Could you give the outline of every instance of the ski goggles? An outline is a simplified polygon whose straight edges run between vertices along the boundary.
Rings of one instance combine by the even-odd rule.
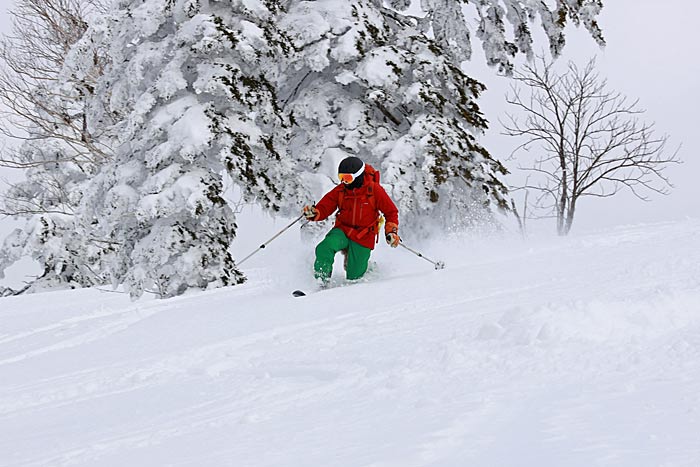
[[[341,183],[346,184],[351,184],[364,172],[365,166],[364,162],[357,172],[353,173],[340,173],[339,172],[338,177]]]

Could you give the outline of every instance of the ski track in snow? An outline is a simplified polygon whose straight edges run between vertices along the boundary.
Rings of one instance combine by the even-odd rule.
[[[0,300],[0,466],[9,466],[465,466],[700,466],[700,221],[633,227],[549,242],[463,239],[458,253],[454,242],[430,245],[431,256],[444,257],[448,269],[436,272],[418,258],[395,251],[378,251],[379,271],[372,280],[296,298],[289,296],[298,270],[251,269],[247,284],[160,301],[130,302],[125,296],[90,290],[55,292]]]

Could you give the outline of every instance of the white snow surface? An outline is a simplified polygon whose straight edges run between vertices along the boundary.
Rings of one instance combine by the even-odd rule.
[[[95,290],[63,291],[0,299],[0,466],[237,466],[336,466],[343,467],[474,466],[483,467],[700,466],[700,220],[678,222],[626,227],[564,239],[456,238],[413,246],[431,258],[446,260],[447,268],[439,271],[405,250],[379,246],[372,257],[376,265],[366,281],[347,285],[336,270],[336,287],[301,298],[291,298],[293,288],[309,288],[312,247],[289,232],[243,265],[250,281],[241,286],[189,294],[175,299],[130,301],[126,295]],[[287,224],[272,225],[271,233]]]

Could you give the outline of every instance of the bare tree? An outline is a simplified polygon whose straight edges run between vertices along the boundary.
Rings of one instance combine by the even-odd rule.
[[[8,189],[0,196],[0,214],[27,217],[34,214],[73,213],[68,178],[88,177],[110,152],[100,143],[100,135],[92,134],[88,120],[87,101],[95,91],[95,84],[107,63],[93,51],[82,66],[80,76],[65,72],[65,64],[71,50],[83,36],[88,27],[87,17],[105,11],[101,0],[17,0],[10,13],[13,23],[12,31],[0,39],[0,133],[22,144],[0,147],[0,166],[23,170],[27,181],[8,185]]]
[[[649,192],[667,194],[672,186],[664,172],[669,164],[679,162],[677,149],[668,155],[666,149],[668,135],[655,136],[654,125],[642,122],[639,116],[646,111],[638,107],[638,100],[630,101],[620,93],[608,90],[606,80],[601,79],[595,68],[595,60],[590,60],[583,70],[570,61],[564,73],[558,74],[553,70],[553,63],[541,58],[517,72],[507,102],[518,109],[518,113],[507,115],[507,122],[502,122],[506,135],[520,138],[524,140],[513,153],[524,151],[536,154],[529,164],[520,168],[530,173],[524,185],[515,189],[538,192],[531,206],[540,212],[544,210],[557,219],[557,230],[560,235],[568,234],[572,226],[578,203],[582,197],[611,197],[626,187],[640,199],[647,200]]]
[[[56,85],[70,49],[80,39],[87,29],[86,17],[92,12],[100,11],[103,7],[99,0],[17,0],[15,7],[9,12],[13,23],[12,32],[0,39],[0,134],[29,143],[57,138],[73,149],[67,159],[78,164],[90,163],[105,155],[105,151],[89,131],[84,102],[87,96],[94,92],[94,83],[105,65],[100,57],[94,56],[94,67],[88,75],[74,83],[70,90],[63,90]],[[46,163],[42,158],[31,159],[9,148],[5,148],[0,156],[0,165],[16,168],[27,168]],[[49,163],[60,163],[65,161],[52,158]]]

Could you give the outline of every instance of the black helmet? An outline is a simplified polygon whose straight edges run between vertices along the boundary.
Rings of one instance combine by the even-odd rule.
[[[350,156],[343,159],[340,163],[338,167],[338,173],[343,173],[356,174],[358,177],[364,170],[364,162],[359,158],[354,156]]]
[[[339,178],[342,183],[344,183],[352,188],[363,185],[362,183],[365,166],[364,162],[356,156],[350,156],[342,160],[339,165],[338,170]]]

